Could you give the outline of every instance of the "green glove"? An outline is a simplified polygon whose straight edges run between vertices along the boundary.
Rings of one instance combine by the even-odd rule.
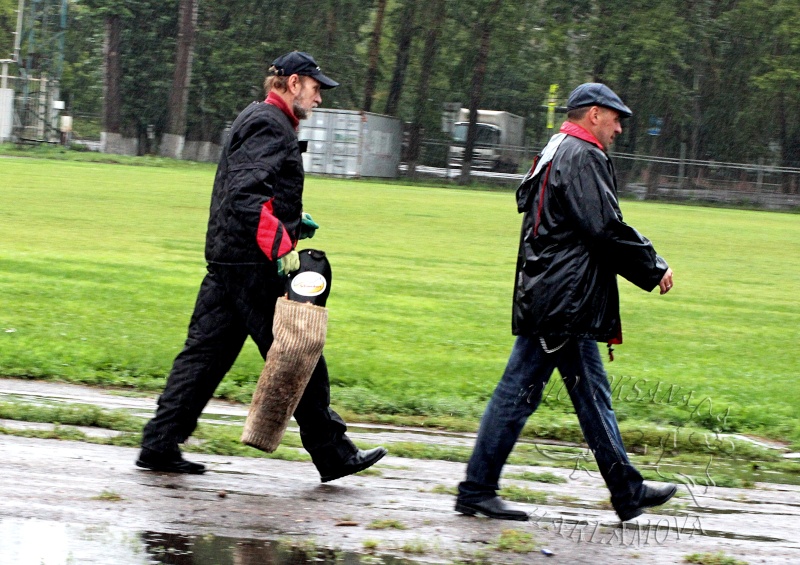
[[[278,276],[286,276],[300,268],[300,263],[299,254],[294,249],[282,257],[280,257],[277,261]]]
[[[299,239],[313,238],[316,230],[320,227],[312,218],[310,214],[303,212],[301,216],[301,222],[300,226]]]

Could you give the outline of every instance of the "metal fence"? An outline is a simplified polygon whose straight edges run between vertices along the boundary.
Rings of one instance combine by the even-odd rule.
[[[687,200],[738,205],[750,205],[772,209],[800,208],[800,168],[779,166],[763,163],[736,163],[657,157],[622,153],[615,153],[611,155],[619,171],[625,194],[639,198],[656,199]]]
[[[741,206],[751,206],[772,209],[800,209],[800,168],[778,166],[766,163],[735,163],[662,157],[616,152],[609,153],[616,167],[621,195],[641,199],[658,199]],[[462,174],[460,170],[448,166],[447,154],[449,143],[441,140],[425,140],[413,175],[433,177],[456,182]],[[519,155],[519,171],[515,174],[473,169],[469,174],[475,181],[516,188],[541,147],[514,147],[514,151]],[[409,168],[403,163],[400,174],[410,175]]]

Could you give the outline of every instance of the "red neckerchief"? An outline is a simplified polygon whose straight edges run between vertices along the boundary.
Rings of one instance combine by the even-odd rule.
[[[560,132],[570,135],[591,143],[604,150],[603,145],[598,141],[594,135],[593,135],[583,127],[571,122],[564,122],[560,128]]]
[[[296,130],[300,122],[283,98],[271,91],[270,91],[265,101],[266,103],[278,107],[289,119]]]

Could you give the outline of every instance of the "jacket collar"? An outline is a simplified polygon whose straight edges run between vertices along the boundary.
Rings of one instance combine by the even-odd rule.
[[[288,117],[293,127],[296,130],[300,122],[283,98],[271,91],[270,91],[265,101],[266,103],[277,107]]]
[[[564,122],[560,128],[560,132],[565,133],[569,135],[591,143],[603,150],[605,150],[602,144],[591,133],[581,126],[571,122]]]

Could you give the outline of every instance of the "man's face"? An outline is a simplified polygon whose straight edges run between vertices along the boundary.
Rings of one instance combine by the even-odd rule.
[[[320,90],[320,83],[312,77],[305,76],[303,77],[298,77],[300,90],[295,96],[293,104],[293,109],[295,116],[299,119],[306,119],[311,115],[313,108],[316,108],[322,101]]]
[[[617,134],[622,132],[621,116],[617,111],[609,108],[601,107],[596,107],[598,110],[595,121],[595,128],[594,135],[603,146],[607,150],[612,143]]]

